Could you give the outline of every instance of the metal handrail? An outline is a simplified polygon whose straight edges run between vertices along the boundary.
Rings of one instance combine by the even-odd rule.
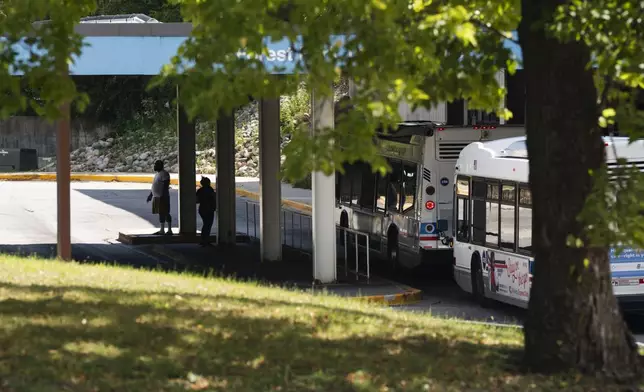
[[[312,231],[311,215],[304,214],[294,211],[282,209],[281,220],[280,224],[282,231],[282,244],[301,251],[308,253],[304,248],[304,237],[305,233],[310,235]],[[250,216],[252,210],[252,222],[253,226],[252,235],[253,238],[258,238],[258,221],[259,203],[251,200],[246,200],[245,208],[246,212],[246,233],[251,236],[250,224],[251,222]],[[287,238],[287,231],[290,227],[291,238],[290,243]],[[299,234],[299,245],[296,243],[295,234]],[[304,223],[308,218],[309,222],[305,229]],[[298,223],[297,229],[295,223]]]
[[[356,280],[359,280],[359,276],[361,275],[359,271],[359,244],[358,240],[359,236],[365,237],[366,253],[366,274],[367,280],[370,280],[370,238],[369,234],[341,226],[336,226],[336,228],[342,231],[344,238],[344,249],[345,271],[345,276],[348,276],[348,250],[347,233],[354,234],[355,238],[355,270]]]
[[[282,209],[281,220],[280,224],[282,229],[282,244],[301,251],[302,253],[310,254],[312,250],[304,249],[304,233],[310,238],[310,243],[312,247],[312,218],[310,215],[286,209]],[[363,232],[340,226],[336,226],[336,229],[341,230],[344,240],[345,277],[349,274],[348,258],[348,244],[347,239],[348,235],[353,234],[355,238],[355,270],[356,280],[361,276],[365,276],[369,282],[370,278],[370,235]],[[251,237],[250,224],[250,213],[252,209],[253,238],[258,238],[258,217],[259,203],[251,200],[246,200],[246,233]],[[360,273],[359,266],[359,238],[364,236],[366,243],[366,275]],[[299,232],[299,247],[296,246],[296,241],[293,235]],[[290,227],[291,238],[290,245],[287,238],[287,230]],[[308,219],[308,230],[305,231],[303,223]],[[297,230],[295,223],[298,222]],[[290,214],[290,225],[288,217]]]

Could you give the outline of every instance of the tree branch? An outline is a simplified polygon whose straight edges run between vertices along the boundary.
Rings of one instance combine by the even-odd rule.
[[[482,28],[492,32],[503,38],[512,42],[518,45],[520,45],[519,41],[516,40],[512,38],[509,38],[499,30],[491,26],[489,26],[480,20],[476,19],[470,19],[469,21],[474,24]]]
[[[604,109],[606,104],[607,104],[609,91],[613,86],[614,82],[613,78],[608,75],[604,77],[604,87],[600,96],[600,100],[599,105],[600,111]]]

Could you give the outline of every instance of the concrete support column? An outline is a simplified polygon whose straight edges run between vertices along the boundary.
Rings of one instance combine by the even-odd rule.
[[[259,103],[259,132],[260,144],[259,148],[260,160],[260,238],[261,256],[263,261],[276,261],[281,260],[282,246],[280,218],[281,214],[281,191],[280,168],[281,159],[280,142],[280,101],[278,97],[274,99],[262,99]]]
[[[217,201],[217,242],[221,245],[234,245],[236,242],[236,205],[235,162],[235,136],[234,113],[221,114],[217,121],[216,134],[216,155],[217,177],[216,181]]]
[[[348,84],[348,93],[351,98],[354,98],[357,94],[357,86],[354,80],[353,79],[349,79]]]
[[[195,235],[197,222],[196,213],[196,188],[195,184],[196,172],[196,135],[194,123],[190,122],[186,113],[179,103],[179,98],[180,90],[177,85],[177,123],[178,145],[179,183],[179,218],[179,235]]]
[[[496,78],[498,82],[500,87],[507,88],[506,84],[505,69],[501,69],[503,70],[498,71]],[[506,105],[506,97],[504,97],[503,100],[500,105],[500,108],[504,108]],[[504,125],[506,120],[503,118],[500,119],[500,125]]]
[[[322,283],[328,283],[336,281],[337,277],[336,258],[336,249],[335,208],[335,174],[328,176],[320,172],[313,172],[312,177],[313,215],[312,219],[313,229],[313,264],[314,278]],[[334,108],[333,97],[320,96],[317,92],[313,91],[311,100],[312,116],[312,132],[319,132],[325,128],[330,128],[334,126]]]
[[[58,121],[57,134],[57,162],[56,166],[57,198],[57,255],[60,259],[68,261],[72,259],[71,236],[71,218],[70,185],[71,171],[70,156],[71,150],[70,111],[70,106],[68,103],[61,106],[61,114],[63,117]]]

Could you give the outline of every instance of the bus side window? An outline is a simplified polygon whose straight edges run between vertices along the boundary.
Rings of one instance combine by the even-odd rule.
[[[344,169],[345,173],[340,178],[339,182],[339,186],[336,190],[339,196],[339,201],[342,203],[350,204],[351,200],[351,175],[353,166],[348,164],[344,164]]]
[[[387,210],[394,212],[400,212],[401,208],[402,195],[401,191],[403,178],[402,167],[402,163],[399,161],[389,161],[390,165],[392,166],[392,170],[389,174],[389,178],[387,192]]]
[[[518,249],[523,252],[532,252],[532,211],[531,194],[529,189],[525,187],[521,187],[519,190],[519,205],[518,228]]]
[[[458,241],[463,242],[469,242],[469,216],[468,212],[469,200],[461,197],[457,198],[457,207],[456,205],[457,213],[457,231],[456,235]]]
[[[494,181],[487,183],[486,204],[486,226],[485,224],[486,237],[485,241],[487,245],[495,246],[499,246],[499,229],[500,223],[499,219],[500,213],[499,193],[500,183]]]
[[[459,177],[455,185],[455,189],[456,201],[455,205],[456,213],[456,237],[459,242],[469,242],[470,238],[470,216],[469,212],[470,200],[469,179],[467,178]]]
[[[387,176],[382,176],[378,173],[376,176],[376,210],[381,212],[385,211],[386,203],[386,198],[388,186]]]
[[[502,184],[501,205],[501,225],[500,242],[501,248],[512,251],[515,251],[515,214],[516,192],[516,185]]]
[[[415,204],[417,184],[417,170],[418,166],[414,164],[404,164],[402,170],[403,179],[402,184],[402,209],[404,214],[410,211],[413,211]]]
[[[486,237],[486,224],[487,204],[485,200],[487,185],[484,181],[474,180],[472,182],[472,242],[481,245],[485,245]]]
[[[362,191],[362,179],[363,167],[367,165],[363,162],[359,162],[351,166],[351,206],[358,206],[360,198]]]
[[[362,170],[362,192],[359,198],[359,206],[370,211],[374,210],[376,178],[376,174],[373,173],[370,165],[365,164]]]

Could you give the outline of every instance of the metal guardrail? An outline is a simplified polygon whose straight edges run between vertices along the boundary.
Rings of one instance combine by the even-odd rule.
[[[371,269],[370,264],[370,238],[368,234],[340,226],[336,226],[344,240],[344,261],[345,277],[351,272],[356,275],[356,281],[363,275],[369,282]],[[282,209],[280,226],[282,231],[282,244],[307,254],[312,254],[313,241],[312,240],[312,216],[287,209]],[[259,238],[259,219],[260,210],[258,202],[247,200],[245,205],[246,219],[246,232],[249,237]],[[366,274],[362,274],[359,269],[360,253],[361,246],[358,240],[363,237],[365,238],[366,262]],[[348,238],[351,234],[354,238],[355,250],[355,271],[349,269],[349,253]]]
[[[280,226],[282,231],[282,244],[301,251],[305,253],[312,253],[312,220],[311,216],[287,209],[282,209]],[[259,203],[252,201],[246,201],[245,209],[246,215],[246,232],[250,237],[259,238],[260,210]]]
[[[358,241],[359,237],[365,237],[366,263],[366,277],[369,282],[370,278],[370,238],[368,234],[344,227],[340,226],[336,226],[336,229],[342,233],[344,242],[344,246],[345,276],[348,276],[349,269],[348,266],[348,234],[354,234],[355,254],[355,271],[351,271],[356,275],[356,280],[359,280],[359,276],[362,275],[359,270],[359,253],[360,246]]]

